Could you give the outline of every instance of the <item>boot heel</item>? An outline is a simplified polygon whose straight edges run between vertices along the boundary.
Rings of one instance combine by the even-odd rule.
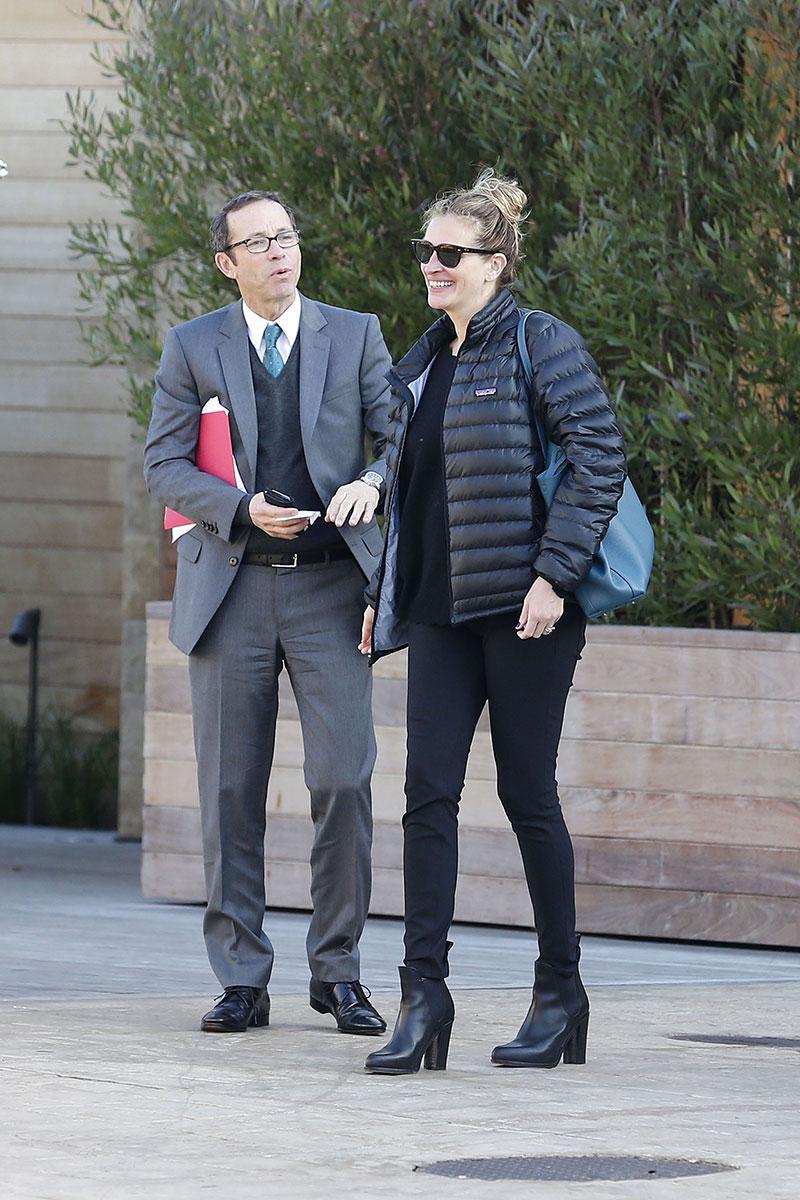
[[[589,1015],[587,1014],[577,1025],[564,1047],[563,1058],[564,1064],[586,1064],[586,1047],[588,1031]]]
[[[309,1001],[310,1007],[316,1012],[324,1014],[328,1013],[330,1009],[312,996],[310,996]]]
[[[447,1062],[452,1026],[452,1021],[442,1028],[429,1045],[425,1052],[424,1059],[424,1067],[429,1070],[445,1070]]]

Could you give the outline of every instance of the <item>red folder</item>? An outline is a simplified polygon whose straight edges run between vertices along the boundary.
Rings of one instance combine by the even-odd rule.
[[[221,479],[235,487],[240,485],[237,475],[233,453],[228,412],[215,397],[206,404],[201,411],[195,461],[197,468]],[[166,508],[164,516],[164,529],[170,530],[178,526],[192,524],[191,519],[183,516],[170,508]]]

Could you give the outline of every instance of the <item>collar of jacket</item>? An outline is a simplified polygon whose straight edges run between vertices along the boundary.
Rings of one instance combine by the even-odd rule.
[[[444,313],[420,338],[394,368],[387,373],[388,380],[406,385],[419,377],[430,363],[443,344],[452,341],[455,336],[455,328],[449,316]],[[463,346],[468,347],[480,342],[501,322],[517,311],[516,301],[508,288],[503,288],[480,310],[470,320]]]

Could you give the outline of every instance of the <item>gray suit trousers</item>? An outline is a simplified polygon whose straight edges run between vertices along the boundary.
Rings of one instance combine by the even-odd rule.
[[[312,917],[306,942],[311,974],[325,982],[359,979],[359,943],[370,901],[372,823],[370,781],[376,753],[371,711],[371,682],[367,659],[357,651],[363,608],[364,577],[354,561],[349,559],[288,569],[242,564],[228,593],[189,659],[208,903],[203,927],[211,966],[222,985],[266,986],[272,969],[273,948],[263,928],[265,907],[264,854],[266,794],[273,757],[278,701],[278,675],[287,667],[299,711],[303,739],[305,781],[309,790],[314,833],[311,866]]]

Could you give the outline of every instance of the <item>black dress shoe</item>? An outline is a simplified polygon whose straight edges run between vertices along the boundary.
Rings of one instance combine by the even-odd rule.
[[[257,988],[246,986],[229,986],[212,1009],[203,1016],[200,1030],[208,1032],[243,1032],[249,1027],[269,1026],[270,999],[266,988]]]
[[[316,1011],[322,1013],[330,1013],[335,1016],[339,1032],[361,1035],[380,1035],[386,1031],[386,1023],[368,999],[369,991],[365,992],[360,982],[324,983],[312,977],[310,984],[310,1006]]]

